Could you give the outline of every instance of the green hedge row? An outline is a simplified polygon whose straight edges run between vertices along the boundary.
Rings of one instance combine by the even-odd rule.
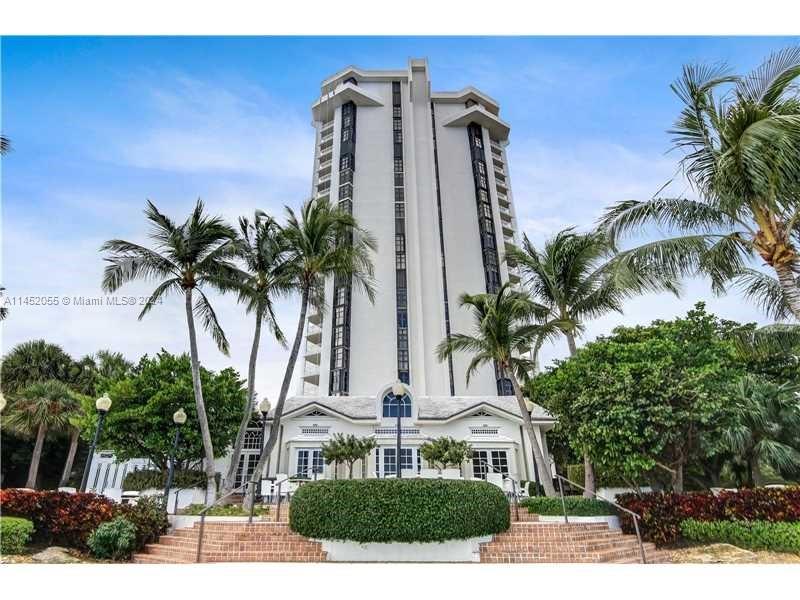
[[[148,489],[164,489],[166,482],[167,472],[163,472],[157,469],[142,469],[129,472],[125,477],[123,483],[123,490],[128,491],[140,491]],[[181,470],[175,472],[171,489],[195,487],[205,488],[207,479],[205,473],[195,470]]]
[[[510,527],[509,504],[500,487],[481,481],[406,479],[371,479],[367,480],[326,480],[306,484],[300,487],[293,497],[289,517],[292,531],[311,538],[368,542],[431,542],[470,538],[502,532]]]
[[[18,554],[22,552],[26,544],[30,541],[34,528],[33,522],[27,519],[15,517],[0,516],[0,554]]]
[[[565,496],[564,501],[566,508],[567,514],[571,516],[602,516],[615,515],[617,510],[610,504],[601,500],[595,499],[584,498],[580,496]],[[545,516],[559,516],[563,515],[563,510],[562,503],[560,498],[537,497],[532,497],[521,500],[520,505],[527,507],[529,512]]]
[[[753,550],[768,550],[780,552],[791,552],[800,553],[800,522],[737,521],[700,521],[693,519],[688,519],[681,522],[681,530],[684,537],[692,541],[707,543],[728,543],[743,548]]]

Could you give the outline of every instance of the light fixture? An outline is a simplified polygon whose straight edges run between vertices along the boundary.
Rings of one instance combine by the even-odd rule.
[[[104,413],[109,411],[112,404],[111,399],[106,392],[104,395],[97,399],[95,404],[96,408],[99,412]]]
[[[183,409],[184,408],[179,408],[173,415],[173,421],[176,425],[180,426],[184,424],[187,420],[187,415]]]
[[[265,397],[259,402],[258,406],[258,410],[263,414],[267,414],[270,410],[271,409],[271,405],[267,397]]]
[[[403,397],[406,393],[406,387],[401,381],[397,380],[392,386],[392,392],[395,397]]]

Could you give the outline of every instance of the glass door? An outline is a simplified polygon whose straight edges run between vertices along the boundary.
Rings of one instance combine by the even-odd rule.
[[[302,448],[297,450],[297,458],[296,475],[301,478],[318,479],[323,472],[324,463],[322,455],[322,450],[319,448]]]
[[[397,472],[396,447],[384,447],[375,449],[376,469],[378,477],[396,476]],[[401,456],[400,458],[401,468],[404,474],[412,470],[416,475],[421,470],[421,458],[417,448],[407,447],[401,447]]]

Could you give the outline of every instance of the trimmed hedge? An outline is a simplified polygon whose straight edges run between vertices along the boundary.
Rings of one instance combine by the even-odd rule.
[[[680,494],[655,492],[642,494],[624,494],[617,497],[617,503],[641,516],[643,538],[660,546],[675,542],[681,534],[681,522],[687,519],[694,519],[702,521],[729,521],[736,520],[782,522],[800,521],[800,485],[782,489],[772,488],[743,489],[736,492],[721,492],[717,497],[709,492]],[[625,533],[634,533],[632,518],[621,512],[620,517],[621,527]]]
[[[368,479],[364,480],[324,480],[302,485],[293,496],[289,516],[290,527],[294,531],[309,538],[371,542],[436,542],[454,539],[464,539],[498,533],[510,528],[509,504],[502,490],[493,484],[481,481],[410,479]]]
[[[616,509],[610,504],[601,500],[579,496],[565,496],[564,502],[568,516],[608,516],[617,514]],[[530,497],[520,501],[520,505],[528,508],[528,512],[546,516],[560,516],[564,513],[560,498],[536,497]]]
[[[0,516],[0,554],[20,554],[24,549],[25,545],[29,542],[34,529],[33,522],[28,519],[18,517]]]
[[[765,550],[800,553],[800,522],[789,523],[758,521],[701,521],[693,519],[688,519],[681,522],[681,530],[684,537],[692,541],[707,543],[728,543],[743,548],[753,550]]]
[[[137,534],[135,525],[123,517],[117,517],[111,521],[101,524],[89,537],[88,544],[93,556],[103,559],[122,560],[128,559],[136,549],[137,539]]]
[[[249,516],[250,511],[243,508],[242,505],[231,504],[229,505],[220,505],[214,506],[206,512],[206,516]],[[197,516],[207,507],[203,504],[191,504],[177,511],[182,515],[192,515]],[[269,514],[269,506],[255,506],[253,515],[260,516]]]
[[[162,489],[165,487],[167,472],[156,469],[142,469],[128,472],[123,481],[123,490],[128,491],[142,491],[148,489]],[[205,488],[207,479],[205,473],[197,470],[179,470],[174,473],[172,488],[185,488],[192,487]]]

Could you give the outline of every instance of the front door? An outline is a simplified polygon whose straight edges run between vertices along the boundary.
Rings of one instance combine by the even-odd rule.
[[[397,470],[396,451],[396,447],[383,447],[375,449],[376,467],[376,473],[377,477],[396,476]],[[421,459],[417,447],[401,447],[401,468],[404,473],[410,470],[419,473],[421,466]]]
[[[509,472],[507,451],[498,449],[480,449],[478,450],[473,450],[472,458],[473,464],[473,477],[479,479],[486,479],[488,472],[500,473],[507,476]]]
[[[301,478],[316,479],[323,473],[324,462],[322,455],[322,450],[319,448],[301,448],[297,450],[296,476]]]

